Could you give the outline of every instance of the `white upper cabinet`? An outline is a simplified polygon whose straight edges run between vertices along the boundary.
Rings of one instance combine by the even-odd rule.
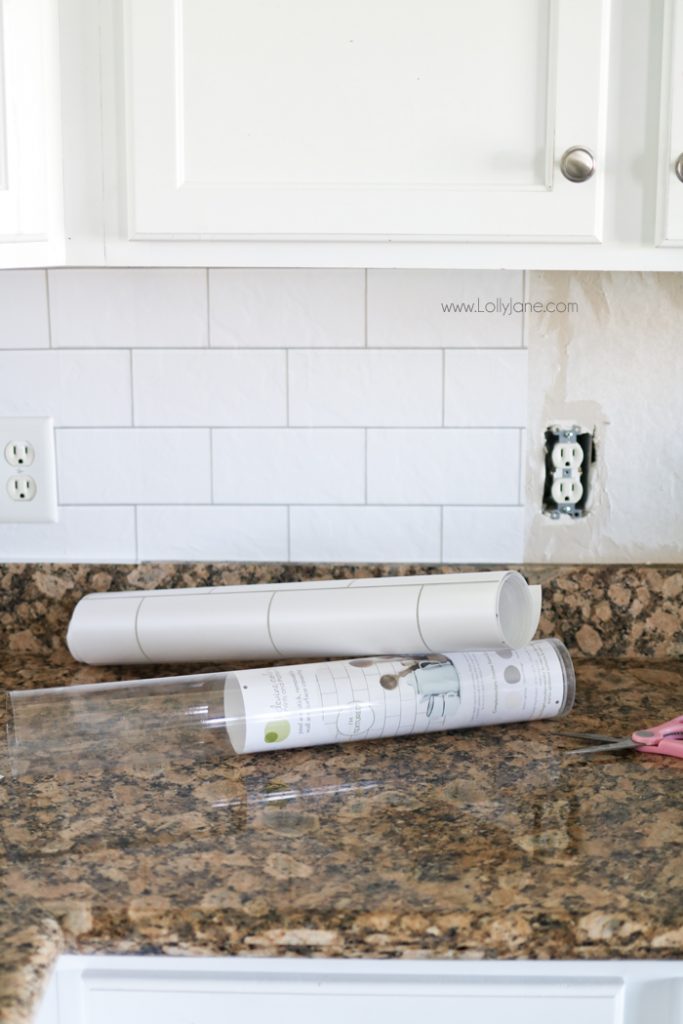
[[[123,12],[127,226],[129,239],[450,240],[599,242],[601,238],[609,40],[608,0],[307,0],[125,0]],[[560,170],[561,153],[577,145],[588,150],[598,170],[586,182],[569,181]]]
[[[683,270],[683,0],[0,0],[0,267],[42,265],[430,267]]]
[[[52,0],[0,0],[0,267],[17,266],[39,266],[64,260],[63,228],[61,213],[61,176],[57,25],[56,7]]]
[[[667,0],[663,37],[662,86],[659,168],[658,243],[663,246],[683,246],[683,0]]]

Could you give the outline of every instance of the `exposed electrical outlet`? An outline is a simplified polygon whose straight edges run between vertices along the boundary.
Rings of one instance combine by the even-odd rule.
[[[548,428],[545,434],[546,468],[543,501],[543,511],[558,520],[562,515],[577,519],[585,514],[589,483],[590,468],[595,456],[592,433],[582,429],[578,424],[567,427],[553,426]]]
[[[0,464],[0,522],[18,523],[58,521],[53,420],[49,417],[16,417],[12,418],[0,418],[0,450],[3,454]]]
[[[564,470],[568,469],[573,470],[578,470],[584,460],[584,450],[578,442],[568,442],[556,441],[553,445],[551,451],[551,459],[552,463],[555,468]]]
[[[551,492],[551,496],[557,505],[576,504],[583,497],[583,487],[580,481],[565,477],[561,477],[553,481]]]

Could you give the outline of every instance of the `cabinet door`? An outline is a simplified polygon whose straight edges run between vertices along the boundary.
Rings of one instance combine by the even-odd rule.
[[[553,972],[551,965],[516,964],[506,970],[492,962],[479,966],[448,962],[390,964],[370,961],[278,961],[260,958],[244,965],[231,959],[203,961],[199,958],[125,957],[97,956],[85,958],[85,968],[69,963],[82,958],[65,958],[58,967],[52,988],[47,991],[37,1024],[207,1024],[224,1024],[231,1021],[288,1024],[346,1024],[350,1019],[359,1024],[410,1024],[424,1016],[433,1024],[452,1024],[474,1020],[482,1024],[545,1024],[550,1020],[555,1024],[612,1024],[621,1019],[624,983],[612,965],[599,976],[591,969]]]
[[[657,244],[674,246],[683,245],[683,168],[683,0],[667,0],[665,14],[663,40],[660,139],[658,197],[658,221]]]
[[[130,239],[457,240],[517,241],[526,240],[600,241],[601,227],[609,0],[336,0],[123,0],[123,130],[126,155],[126,234]],[[589,180],[573,184],[560,173],[560,155],[571,146],[587,147],[594,154],[598,170]]]
[[[17,266],[40,266],[63,259],[63,234],[60,215],[61,180],[59,154],[58,56],[56,9],[53,0],[0,0],[0,267]]]

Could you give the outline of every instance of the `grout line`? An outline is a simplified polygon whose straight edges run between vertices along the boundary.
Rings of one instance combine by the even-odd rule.
[[[287,561],[291,561],[291,510],[289,505],[287,505],[286,510],[287,536]]]
[[[131,500],[124,502],[116,502],[108,501],[100,504],[93,502],[70,502],[64,503],[63,507],[67,508],[97,511],[108,508],[128,508],[132,510],[146,508],[173,509],[180,509],[185,507],[207,509],[216,508],[241,510],[254,509],[282,509],[287,510],[287,505],[284,501],[277,503],[265,503],[255,502],[248,504],[236,504],[225,502],[219,502],[212,504],[207,502],[190,504],[186,502],[180,503],[171,501],[159,502],[135,502]],[[310,504],[304,505],[296,505],[293,507],[318,507]],[[355,507],[364,508],[360,504]],[[392,507],[402,508],[401,505]]]
[[[138,505],[133,505],[134,515],[134,531],[135,559],[136,563],[140,563],[139,536],[138,511]]]
[[[368,271],[366,267],[364,271],[364,347],[368,348]]]
[[[522,505],[522,477],[523,473],[522,456],[523,447],[522,438],[523,428],[519,428],[518,447],[518,505]]]
[[[312,345],[265,346],[245,345],[212,345],[211,350],[215,352],[244,352],[319,351],[342,352],[350,351],[361,352],[366,348],[362,345],[342,345],[334,346]],[[383,346],[375,345],[367,348],[374,353],[385,352],[401,353],[407,351],[417,353],[451,351],[510,352],[521,346],[501,346],[473,345],[465,346]],[[46,352],[50,346],[61,352],[88,352],[125,351],[130,347],[127,343],[120,345],[44,345],[40,346],[0,347],[0,352],[24,352],[29,351]],[[164,353],[168,355],[178,352],[206,352],[207,345],[171,345],[164,343],[157,345],[135,345],[137,351]]]
[[[46,552],[38,556],[25,554],[19,547],[19,554],[5,552],[2,557],[3,565],[26,565],[39,566],[47,564],[53,566],[76,565],[90,567],[103,567],[109,565],[125,566],[131,564],[130,558],[112,557],[99,555],[93,556],[87,553],[83,555],[74,554],[70,548],[67,553],[53,551],[53,553]],[[322,559],[319,559],[320,565],[325,564]]]
[[[188,424],[176,423],[174,424],[150,424],[130,426],[122,425],[61,425],[54,429],[65,432],[78,430],[82,431],[109,430],[123,431],[134,429],[138,431],[159,431],[163,430],[172,431],[212,430],[235,431],[262,431],[267,430],[286,431],[286,424],[266,425],[232,424]],[[509,426],[455,426],[442,427],[438,425],[429,426],[412,424],[400,425],[373,425],[369,427],[362,424],[352,425],[316,424],[318,425],[296,425],[291,429],[302,430],[356,433],[361,430],[386,431],[432,431],[440,435],[445,432],[520,431],[519,425]]]
[[[207,327],[207,347],[211,349],[211,316],[210,293],[210,274],[208,266],[206,269],[206,305]]]
[[[195,508],[271,508],[287,506],[289,508],[338,508],[342,509],[387,508],[401,509],[408,508],[426,508],[441,507],[437,500],[418,502],[388,502],[374,501],[367,504],[360,500],[345,502],[287,502],[283,500],[269,502],[253,501],[219,502],[212,504],[208,502],[168,501],[160,502],[134,501],[134,498],[119,502],[108,501],[100,503],[93,501],[67,502],[60,503],[61,507],[80,508],[129,507],[134,504],[138,507],[155,508],[180,507]],[[443,508],[493,508],[504,509],[523,508],[524,504],[508,501],[500,503],[489,503],[483,502],[468,503],[445,502]]]
[[[214,457],[213,434],[213,429],[209,428],[209,449],[210,461],[209,465],[210,471],[210,493],[211,505],[214,505]]]
[[[46,268],[44,272],[45,276],[45,286],[47,315],[48,337],[48,348],[53,348],[52,335],[51,310],[51,303],[49,281],[49,273]]]
[[[365,427],[364,434],[364,502],[367,507],[368,501],[368,429]]]
[[[285,349],[285,421],[285,425],[290,427],[290,372],[289,351]]]
[[[130,386],[130,391],[131,399],[130,397],[131,411],[131,426],[135,427],[135,395],[134,382],[133,359],[133,352],[132,348],[128,350],[129,352],[129,364]]]
[[[443,504],[440,508],[440,560],[442,564],[444,560],[444,507]]]
[[[445,413],[446,391],[446,356],[445,349],[442,349],[441,369],[442,375],[442,387],[441,391],[442,403],[442,414],[441,423],[442,427],[445,427]]]
[[[46,554],[34,557],[22,553],[18,556],[13,554],[4,556],[4,562],[8,565],[21,565],[25,564],[39,566],[47,564],[58,566],[75,565],[87,567],[126,566],[131,564],[130,558],[125,557],[80,555]],[[296,564],[315,563],[320,566],[333,568],[343,563],[352,563],[356,565],[377,564],[379,560],[353,554],[343,555],[316,554],[311,553],[302,558],[296,558]],[[274,561],[283,561],[271,558],[239,556],[227,557],[228,562],[247,567],[256,566],[272,567]],[[405,564],[426,564],[431,561],[418,554],[409,552],[404,556],[381,560],[382,564],[398,566]],[[197,560],[187,556],[178,557],[172,549],[168,555],[161,554],[146,561],[151,562],[196,562]],[[481,566],[485,569],[502,563],[489,559],[476,558],[462,561],[463,565]],[[224,560],[222,552],[203,560],[215,562]]]

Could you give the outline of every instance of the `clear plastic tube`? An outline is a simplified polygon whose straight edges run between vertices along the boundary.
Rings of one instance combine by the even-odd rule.
[[[51,770],[55,762],[101,765],[108,760],[130,761],[131,757],[162,761],[172,754],[199,759],[444,730],[555,717],[568,713],[574,703],[575,681],[571,658],[560,640],[540,640],[518,650],[483,651],[424,656],[387,656],[126,682],[101,683],[9,693],[9,747],[13,773]]]
[[[137,759],[145,763],[163,762],[170,752],[180,752],[196,760],[226,753],[226,729],[223,702],[226,672],[118,682],[109,682],[8,692],[8,745],[13,774],[22,774],[27,771],[50,771],[54,765],[77,764],[86,769],[88,765]]]

